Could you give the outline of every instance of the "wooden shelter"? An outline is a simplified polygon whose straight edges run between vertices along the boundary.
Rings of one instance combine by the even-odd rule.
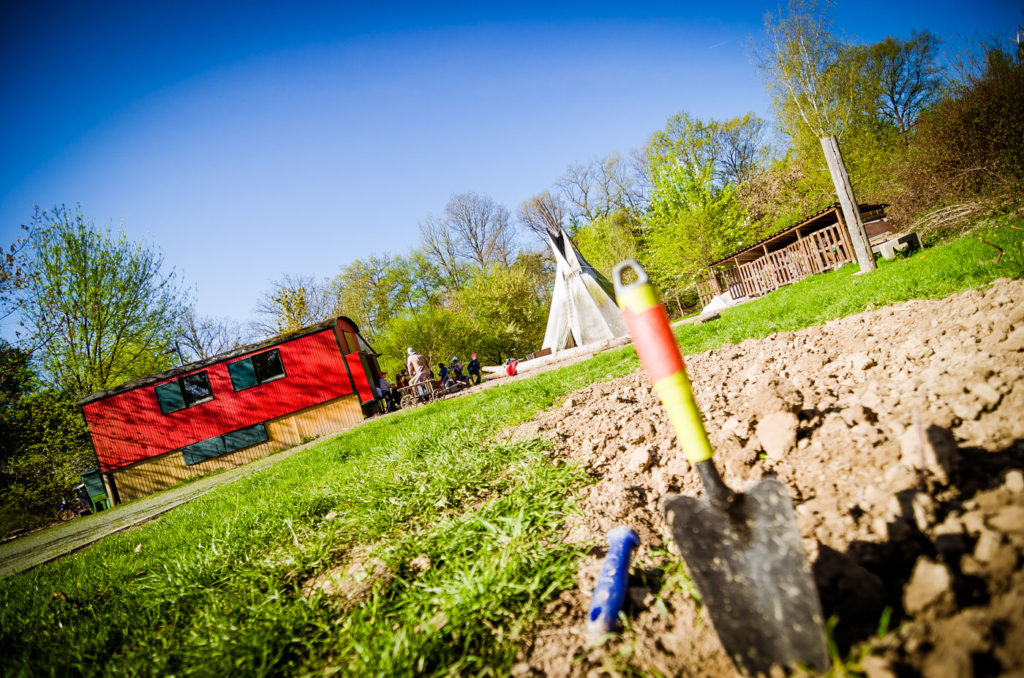
[[[706,306],[714,297],[729,291],[733,300],[757,297],[816,273],[828,271],[856,259],[839,203],[823,210],[710,264],[710,276],[698,283],[698,292],[702,306]],[[886,217],[883,205],[859,205],[869,239],[873,239],[892,230]]]
[[[78,401],[87,424],[108,499],[114,504],[162,490],[186,478],[223,468],[238,466],[319,435],[351,426],[364,419],[364,412],[377,397],[375,386],[380,372],[375,353],[349,318],[339,317],[316,325],[90,395]]]

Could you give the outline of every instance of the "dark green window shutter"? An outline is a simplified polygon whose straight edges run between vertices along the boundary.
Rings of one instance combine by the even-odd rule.
[[[161,411],[165,415],[185,408],[185,403],[180,386],[177,380],[172,382],[155,386],[154,389]]]
[[[248,358],[227,364],[229,374],[234,390],[238,391],[258,385],[258,383],[252,361]]]
[[[267,441],[268,437],[264,424],[262,423],[252,426],[223,435],[225,450],[227,452],[231,452]]]
[[[221,455],[225,453],[224,440],[220,437],[216,437],[181,448],[185,464],[189,466]]]
[[[105,494],[106,490],[99,468],[94,468],[79,474],[90,496]]]

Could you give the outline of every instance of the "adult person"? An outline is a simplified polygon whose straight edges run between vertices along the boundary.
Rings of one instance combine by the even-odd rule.
[[[418,395],[423,395],[427,392],[426,387],[422,385],[431,378],[430,364],[426,357],[416,352],[412,347],[407,347],[407,354],[406,367],[410,374],[410,385],[418,385],[421,387],[416,390]]]
[[[467,365],[467,372],[469,376],[475,380],[474,385],[477,385],[481,383],[481,377],[480,364],[477,358],[477,353],[472,353],[470,362]]]
[[[386,372],[382,371],[379,376],[378,385],[378,389],[380,393],[380,399],[384,401],[385,407],[385,413],[394,411],[397,409],[393,392],[393,385],[386,379]]]

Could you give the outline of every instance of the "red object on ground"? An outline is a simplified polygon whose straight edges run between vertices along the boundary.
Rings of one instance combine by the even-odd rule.
[[[516,376],[517,370],[518,360],[511,360],[506,366],[506,374],[511,377],[512,376]]]

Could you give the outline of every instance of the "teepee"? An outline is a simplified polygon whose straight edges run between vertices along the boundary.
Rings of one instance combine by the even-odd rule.
[[[562,227],[556,230],[547,229],[547,235],[556,263],[556,277],[549,316],[542,348],[554,352],[626,335],[627,331],[615,301],[613,288],[610,282],[588,263],[575,247]]]

